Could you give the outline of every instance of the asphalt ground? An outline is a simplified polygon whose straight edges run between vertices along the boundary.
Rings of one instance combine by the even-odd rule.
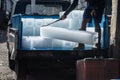
[[[0,30],[0,80],[14,80],[14,72],[9,69],[8,64],[8,56],[7,52],[9,51],[7,51],[6,40],[6,32],[4,31],[1,32]]]

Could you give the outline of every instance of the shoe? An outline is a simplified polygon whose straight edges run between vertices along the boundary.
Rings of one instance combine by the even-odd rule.
[[[79,43],[78,47],[72,48],[75,50],[84,49],[85,45],[80,43]]]

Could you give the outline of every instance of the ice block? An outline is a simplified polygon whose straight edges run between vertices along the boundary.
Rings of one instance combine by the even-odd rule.
[[[66,50],[71,50],[78,45],[78,43],[64,40],[57,39],[53,39],[52,44],[53,49]]]
[[[41,36],[46,37],[48,37],[54,39],[58,39],[70,41],[81,43],[88,44],[96,44],[98,41],[98,33],[96,32],[83,31],[75,30],[71,30],[63,28],[54,27],[50,26],[46,26],[48,27],[42,27],[40,28]]]
[[[29,18],[27,19],[23,18],[22,21],[22,35],[25,36],[33,36],[35,33],[34,20],[33,18]]]
[[[66,20],[61,20],[49,26],[59,27],[64,28],[65,28],[69,29],[72,25],[72,19],[64,19]]]
[[[75,18],[82,19],[83,17],[84,10],[74,10],[70,12],[67,16],[67,18],[71,18],[74,19]],[[59,16],[62,16],[64,14],[64,10],[63,12],[61,12],[60,11]]]
[[[28,50],[32,49],[31,42],[31,37],[27,36],[22,36],[22,49],[28,49]]]
[[[41,50],[46,49],[51,49],[52,47],[52,39],[47,38],[38,36],[32,36],[31,38],[32,42],[32,46],[34,46],[31,48],[36,49],[43,49]]]
[[[83,15],[84,11],[82,10],[74,10],[72,11],[68,14],[66,19],[71,19],[71,27],[70,25],[69,29],[76,30],[80,29],[83,17]],[[62,16],[64,13],[65,12],[60,12],[59,16]]]
[[[101,28],[101,47],[103,47],[103,28]],[[87,27],[86,29],[88,30],[86,31],[95,32],[95,27]]]
[[[44,23],[42,19],[35,19],[35,27],[34,25],[35,29],[35,34],[36,36],[40,36],[40,29],[39,29]]]
[[[71,23],[71,19],[64,19],[66,20],[61,20],[50,25],[51,26],[59,27],[70,28],[72,24]],[[47,18],[49,19],[44,19],[42,20],[44,24],[42,25],[46,25],[55,21],[59,19],[51,19]]]
[[[40,27],[43,27],[41,26],[46,25],[57,20],[57,19],[48,18],[44,19],[37,19],[31,18],[25,19],[27,18],[22,18],[22,35],[25,36],[40,36]],[[51,26],[60,27],[64,27],[69,29],[71,26],[72,25],[71,21],[72,23],[71,19],[64,19],[66,20],[62,20],[57,22],[53,24],[51,24]]]
[[[38,36],[23,36],[22,39],[22,49],[34,50],[39,49],[43,50],[48,49],[52,49],[52,39],[47,38]]]

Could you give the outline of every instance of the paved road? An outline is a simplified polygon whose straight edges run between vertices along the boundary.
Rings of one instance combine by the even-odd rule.
[[[8,57],[7,53],[6,40],[6,32],[4,32],[0,34],[0,80],[13,80],[13,72],[9,69],[8,64],[8,60],[7,55]]]

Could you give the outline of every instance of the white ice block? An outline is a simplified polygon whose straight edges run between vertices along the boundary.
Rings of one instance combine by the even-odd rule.
[[[101,47],[103,47],[103,28],[101,28]],[[86,29],[88,30],[86,31],[95,32],[95,27],[87,27]]]
[[[35,34],[34,19],[32,18],[27,18],[29,19],[23,18],[22,21],[22,25],[23,23],[22,28],[22,35],[25,36],[31,36]]]
[[[98,33],[94,32],[83,31],[75,30],[71,30],[63,28],[60,28],[48,26],[46,27],[41,27],[40,32],[41,32],[41,36],[46,37],[48,37],[54,39],[54,38],[57,39],[66,40],[80,43],[89,44],[93,44],[97,43],[98,39]]]
[[[82,10],[75,10],[71,12],[70,17],[71,18],[75,18],[82,19],[83,17],[83,15],[84,11]],[[69,15],[68,16],[69,18]]]
[[[53,49],[57,49],[68,50],[72,50],[76,45],[77,47],[78,43],[64,40],[57,39],[53,39],[52,45]]]
[[[40,36],[40,27],[43,27],[41,26],[46,25],[57,20],[57,19],[48,18],[44,19],[37,19],[31,18],[25,19],[27,18],[22,18],[22,25],[23,23],[22,28],[22,35],[25,36]],[[72,21],[70,20],[72,19],[64,19],[66,20],[62,20],[57,22],[53,24],[51,24],[51,26],[60,27],[69,28],[67,29],[71,28]]]
[[[42,20],[44,26],[45,25],[46,25],[57,20],[58,19],[46,18]]]
[[[23,36],[22,39],[22,49],[30,49],[28,50],[32,49],[31,42],[31,37],[29,36]]]
[[[42,49],[40,50],[47,49],[52,49],[52,39],[44,38],[46,37],[34,36],[23,36],[22,39],[22,48],[25,49],[31,50]]]
[[[33,49],[51,49],[52,47],[52,39],[47,38],[38,36],[33,36],[31,37]]]
[[[59,27],[63,28],[67,28],[67,29],[71,28],[72,24],[72,19],[64,19],[66,20],[61,20],[49,26]]]
[[[71,19],[71,25],[69,29],[76,30],[80,29],[83,17],[83,15],[84,11],[82,10],[74,10],[72,11],[68,14],[66,19]],[[65,12],[60,12],[59,16],[62,16],[64,13]]]
[[[82,20],[81,19],[77,20],[78,19],[72,19],[71,23],[71,27],[70,25],[69,29],[74,30],[79,30],[81,26],[82,22]]]
[[[41,20],[43,19],[35,19],[35,27],[34,25],[35,29],[35,34],[36,36],[40,36],[40,27],[45,23]]]
[[[74,47],[78,46],[78,43],[69,41],[63,41],[63,48],[68,49],[73,49]]]
[[[54,48],[62,48],[63,46],[63,40],[55,39],[53,39],[52,46]]]
[[[71,23],[71,19],[64,19],[66,20],[61,20],[50,25],[51,26],[58,27],[62,27],[70,29],[68,28],[70,28],[72,24]],[[47,18],[49,19],[43,19],[42,21],[44,26],[45,25],[46,25],[55,21],[59,19],[51,19]]]
[[[83,17],[84,10],[74,10],[70,12],[67,16],[67,18],[73,18],[71,19],[77,18],[78,19],[82,19]],[[60,11],[59,16],[62,16],[64,14],[64,10],[63,12],[61,12]]]

